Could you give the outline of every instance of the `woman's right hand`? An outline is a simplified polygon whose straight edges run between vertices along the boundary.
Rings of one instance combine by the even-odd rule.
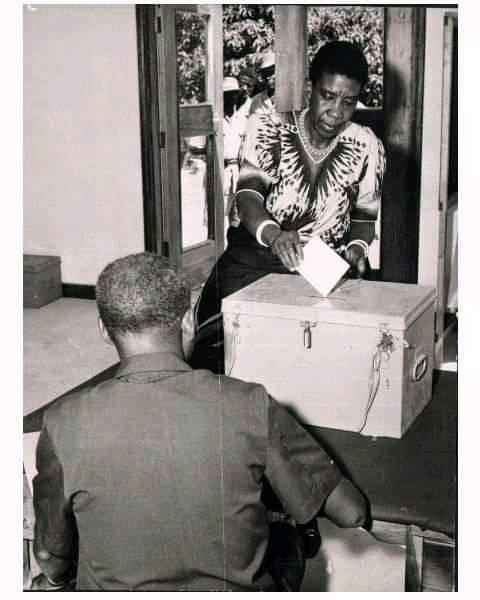
[[[303,250],[298,233],[295,231],[281,231],[281,233],[275,237],[271,246],[272,252],[280,258],[285,267],[291,271],[296,271],[303,260]]]

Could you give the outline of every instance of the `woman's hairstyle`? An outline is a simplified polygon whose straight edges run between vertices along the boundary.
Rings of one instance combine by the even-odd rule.
[[[333,41],[325,44],[318,50],[310,66],[310,79],[313,87],[324,73],[343,75],[359,82],[363,88],[368,80],[368,64],[362,51],[355,45],[349,42],[343,41]]]
[[[116,260],[106,266],[98,277],[96,288],[96,299],[100,316],[110,335],[113,336],[129,332],[137,333],[150,328],[160,327],[168,329],[181,324],[182,318],[190,303],[190,294],[187,282],[170,268],[166,259],[152,253],[145,252],[127,256]]]

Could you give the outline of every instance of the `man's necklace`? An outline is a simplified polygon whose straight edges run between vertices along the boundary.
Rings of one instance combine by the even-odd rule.
[[[338,139],[338,135],[334,137],[326,147],[319,149],[309,142],[309,137],[307,134],[305,121],[308,110],[306,107],[300,114],[297,121],[297,127],[306,150],[312,159],[316,162],[322,161],[331,151],[335,146]]]

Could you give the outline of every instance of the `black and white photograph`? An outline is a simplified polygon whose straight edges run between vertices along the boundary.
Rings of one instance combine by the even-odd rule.
[[[13,464],[23,491],[23,513],[15,506],[9,520],[24,518],[16,591],[305,592],[461,592],[459,546],[465,521],[459,479],[470,466],[459,462],[459,363],[459,325],[467,343],[475,336],[459,306],[459,211],[458,126],[459,64],[477,82],[475,62],[468,69],[458,58],[462,44],[463,4],[332,4],[21,3],[14,15],[19,29],[20,149],[21,238],[19,256],[20,388],[17,439],[20,451]],[[463,115],[476,122],[476,105]],[[466,198],[475,204],[478,186]],[[469,276],[479,278],[474,262]]]

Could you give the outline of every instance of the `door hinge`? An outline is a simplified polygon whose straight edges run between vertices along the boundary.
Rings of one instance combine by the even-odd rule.
[[[157,16],[156,19],[155,24],[156,22],[155,28],[156,26],[156,32],[157,34],[161,34],[162,32],[162,20],[161,16]]]
[[[166,138],[165,133],[164,131],[160,131],[159,136],[159,147],[161,148],[165,148]]]
[[[163,241],[162,244],[162,256],[166,257],[167,259],[169,256],[169,245],[168,241]]]
[[[439,338],[439,334],[437,330],[437,313],[435,310],[434,315],[434,343],[438,342]]]

